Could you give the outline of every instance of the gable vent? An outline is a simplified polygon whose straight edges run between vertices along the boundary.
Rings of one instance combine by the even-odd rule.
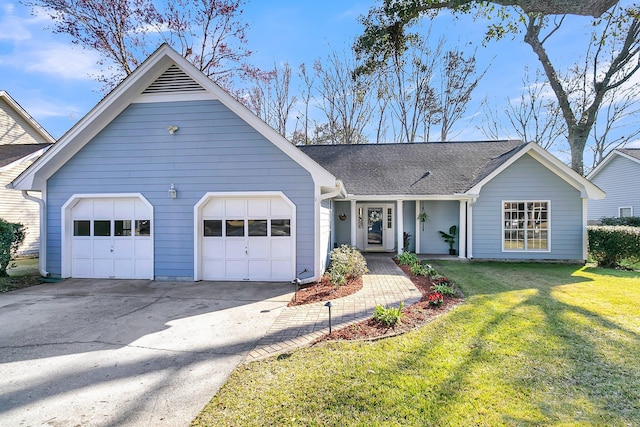
[[[162,94],[173,93],[196,92],[204,92],[205,89],[178,67],[176,65],[172,65],[143,92],[145,94]]]

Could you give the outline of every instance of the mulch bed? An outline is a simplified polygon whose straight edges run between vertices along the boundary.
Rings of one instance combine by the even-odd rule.
[[[445,296],[442,304],[438,307],[430,306],[428,302],[428,296],[431,292],[431,279],[423,276],[415,276],[411,274],[408,266],[399,266],[423,295],[421,300],[402,309],[403,316],[400,323],[392,327],[387,327],[375,321],[371,318],[332,332],[332,333],[318,339],[313,343],[332,340],[373,340],[396,335],[407,332],[416,328],[422,326],[438,316],[449,311],[465,300],[462,294],[458,289],[458,297],[452,297]]]
[[[317,302],[321,302],[343,297],[350,295],[362,289],[363,283],[361,278],[350,280],[344,285],[336,288],[329,280],[327,277],[323,277],[322,280],[316,283],[303,286],[300,287],[294,298],[288,304],[289,307]]]

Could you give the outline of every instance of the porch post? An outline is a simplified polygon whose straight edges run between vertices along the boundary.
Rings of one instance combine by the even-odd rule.
[[[466,258],[466,231],[467,223],[466,225],[467,215],[466,209],[467,203],[465,200],[459,200],[459,228],[458,232],[459,240],[459,258],[463,259]]]
[[[588,220],[588,198],[584,197],[582,199],[582,229],[583,227],[582,234],[582,253],[583,261],[587,262],[586,261],[588,257],[588,232],[587,228]],[[547,229],[547,233],[549,232]],[[548,240],[548,234],[547,237]]]
[[[403,234],[404,230],[403,219],[403,200],[397,200],[396,218],[397,218],[396,222],[397,232],[397,251],[398,255],[402,254],[403,250]]]
[[[418,219],[418,217],[422,211],[420,209],[422,201],[416,200],[415,205],[415,237],[414,235],[415,241],[415,253],[418,254],[420,253],[420,237],[421,239],[420,230],[420,223]]]
[[[475,204],[475,200],[467,202],[467,258],[472,260],[473,256],[472,248],[473,238],[473,205]]]
[[[351,220],[350,232],[351,232],[350,239],[350,245],[353,247],[357,247],[357,224],[358,226],[357,219],[356,200],[350,200],[350,216]]]

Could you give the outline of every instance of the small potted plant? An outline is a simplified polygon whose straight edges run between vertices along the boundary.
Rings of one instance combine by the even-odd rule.
[[[456,251],[454,248],[455,242],[455,238],[457,235],[457,225],[453,225],[449,228],[449,232],[447,233],[443,231],[439,231],[445,242],[449,244],[449,254],[452,255],[456,255]]]

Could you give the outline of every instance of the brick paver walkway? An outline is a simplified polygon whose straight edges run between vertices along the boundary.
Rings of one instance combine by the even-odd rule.
[[[365,254],[370,273],[363,277],[363,288],[355,294],[338,299],[332,300],[332,328],[337,329],[371,317],[376,305],[380,304],[386,307],[391,306],[397,306],[404,301],[406,306],[412,304],[421,298],[421,293],[395,264],[391,258],[391,254]],[[264,337],[260,340],[255,349],[248,354],[245,363],[290,351],[309,344],[317,338],[329,332],[329,320],[328,309],[323,302],[291,307],[286,307]]]

